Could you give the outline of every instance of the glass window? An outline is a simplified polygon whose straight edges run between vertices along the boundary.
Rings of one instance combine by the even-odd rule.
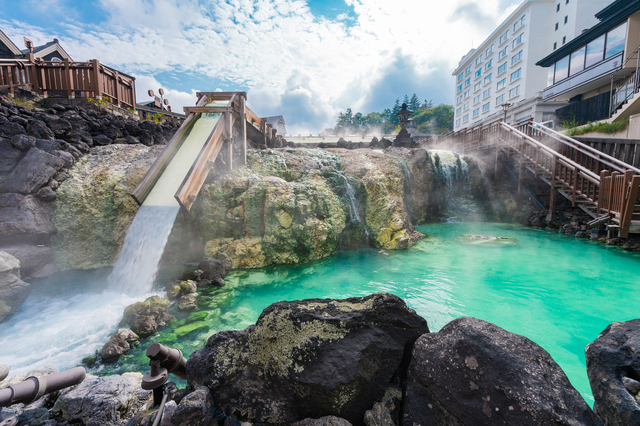
[[[473,112],[473,116],[474,118],[478,116],[479,116],[480,110],[480,108],[476,108],[478,109],[474,109]]]
[[[492,59],[488,61],[487,61],[485,65],[485,70],[487,70],[491,68],[492,66]]]
[[[557,42],[554,42],[553,46],[553,50],[556,50],[557,46]]]
[[[556,62],[555,67],[555,80],[553,81],[557,82],[562,80],[568,77],[569,60],[569,56],[567,56],[562,59]]]
[[[488,55],[492,54],[493,50],[493,44],[492,44],[486,49],[485,54],[485,56],[490,56]]]
[[[471,71],[471,65],[469,65],[465,70],[465,75],[469,74]]]
[[[501,44],[508,39],[508,35],[509,31],[508,29],[504,34],[500,36],[500,38],[499,43]]]
[[[463,107],[463,111],[467,111],[469,108],[469,103],[467,103],[469,102],[465,103]]]
[[[523,34],[525,33],[521,33],[515,40],[513,40],[512,44],[512,48],[514,48],[521,44],[523,40]]]
[[[511,58],[511,65],[513,65],[518,62],[522,60],[523,51],[521,50],[515,55]]]
[[[604,55],[605,35],[602,36],[586,45],[586,56],[585,69],[603,60],[604,59]],[[555,81],[558,81],[557,76]]]
[[[456,104],[460,103],[462,100],[462,96],[458,96],[456,99]]]
[[[469,115],[468,114],[463,117],[463,121],[464,123],[468,122],[469,118]]]
[[[457,92],[463,91],[462,90],[462,85],[459,85],[457,88]]]
[[[477,69],[479,70],[476,70],[474,77],[474,78],[478,78],[481,74],[482,73],[482,69]]]
[[[519,20],[514,23],[513,31],[515,32],[516,31],[522,26],[524,25],[525,17],[526,16],[522,16]]]
[[[457,119],[456,122],[456,126],[459,126],[461,123],[461,119]]]
[[[498,70],[498,74],[501,74],[507,70],[507,64],[506,62],[499,66]]]
[[[557,22],[555,25],[555,31],[557,31],[559,27],[559,25]]]
[[[560,9],[560,4],[557,4],[556,11],[557,13]]]
[[[485,76],[484,80],[484,84],[490,83],[492,80],[492,74],[488,74],[490,75]]]
[[[470,93],[469,89],[468,91],[467,89],[464,93],[464,99],[467,99],[469,97]]]
[[[481,83],[480,81],[478,82],[474,85],[474,91],[476,91],[480,89],[481,87]]]
[[[565,16],[564,19],[564,24],[567,24],[568,20],[568,16]]]
[[[460,82],[463,78],[463,74],[462,72],[459,76],[458,74],[457,81]]]
[[[556,64],[552,65],[548,68],[547,85],[548,86],[550,86],[554,84],[554,77],[555,69],[555,65]]]
[[[467,78],[464,83],[464,86],[467,87],[470,83],[470,78]]]
[[[497,106],[504,103],[505,99],[505,95],[503,94],[496,98],[496,106]]]
[[[519,95],[520,90],[520,86],[519,85],[509,91],[509,98],[512,98]]]
[[[482,55],[481,55],[477,57],[475,63],[476,66],[480,64],[482,61]]]
[[[616,54],[624,51],[625,42],[626,36],[626,28],[627,26],[625,21],[625,23],[612,30],[607,33],[606,44],[606,49],[605,58],[608,58]]]
[[[585,51],[585,45],[580,49],[572,53],[570,59],[570,71],[569,75],[573,75],[583,70],[584,69]]]
[[[456,115],[460,115],[462,111],[461,107],[458,107],[456,110]]]
[[[484,104],[482,108],[483,113],[489,111],[490,109],[490,102],[487,102],[489,103]]]
[[[510,81],[513,81],[521,77],[521,68],[519,68],[519,69],[512,73],[510,77]]]
[[[499,90],[506,86],[506,78],[501,79],[503,80],[498,81],[497,85],[497,89]]]
[[[474,105],[480,102],[480,95],[477,96],[473,98],[473,103]]]
[[[491,93],[491,89],[490,88],[486,90],[483,93],[483,99],[485,99],[489,97],[490,97]]]
[[[498,60],[502,59],[507,53],[507,47],[504,47],[503,49],[499,51],[498,56]]]

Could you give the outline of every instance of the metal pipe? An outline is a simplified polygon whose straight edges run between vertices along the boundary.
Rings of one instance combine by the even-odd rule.
[[[45,394],[53,392],[81,383],[84,379],[86,375],[86,370],[82,367],[77,367],[72,369],[46,376],[31,376],[24,381],[0,390],[0,407],[14,405],[12,404],[23,403],[28,404],[40,398]]]

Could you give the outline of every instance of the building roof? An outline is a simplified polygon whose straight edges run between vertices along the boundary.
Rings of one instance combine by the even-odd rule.
[[[0,30],[0,42],[2,42],[14,55],[18,56],[22,56],[22,53],[18,47]]]
[[[64,59],[72,59],[59,43],[59,39],[55,38],[51,41],[43,45],[34,47],[33,52],[36,57],[43,57],[55,51],[59,52]],[[26,54],[30,52],[28,49],[21,50],[22,54]]]
[[[640,0],[616,0],[594,16],[602,21],[595,25],[556,50],[535,64],[542,67],[549,67],[559,60],[567,56],[571,53],[626,21],[628,17],[640,10]]]
[[[282,115],[280,115],[276,116],[266,117],[267,123],[267,124],[272,125],[272,127],[280,123],[285,124],[285,123],[284,119]]]

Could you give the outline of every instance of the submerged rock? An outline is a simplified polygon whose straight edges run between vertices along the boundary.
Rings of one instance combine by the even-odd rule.
[[[601,425],[600,421],[572,385],[562,370],[545,350],[527,338],[507,331],[488,322],[463,316],[447,324],[438,332],[423,335],[416,341],[408,373],[404,406],[403,424],[474,426],[513,425]]]
[[[0,322],[16,310],[26,299],[30,292],[30,285],[21,280],[20,269],[20,261],[6,252],[0,251]]]
[[[376,294],[366,297],[341,300],[319,299],[276,303],[264,310],[255,325],[243,331],[224,331],[210,337],[205,347],[192,353],[187,364],[187,379],[192,386],[208,385],[217,406],[227,415],[252,418],[258,422],[289,423],[308,418],[318,418],[331,415],[343,418],[356,425],[361,425],[366,410],[383,397],[387,386],[396,373],[402,370],[403,358],[417,337],[429,331],[425,320],[420,317],[399,298],[389,294]]]
[[[624,426],[640,425],[640,408],[638,392],[640,391],[640,343],[640,319],[635,319],[630,321],[610,324],[596,339],[587,346],[586,353],[587,370],[594,398],[594,411],[607,426]]]
[[[498,237],[478,235],[466,234],[462,234],[458,239],[459,242],[465,245],[478,245],[495,247],[504,246],[514,246],[518,245],[518,241],[516,238],[506,237]]]

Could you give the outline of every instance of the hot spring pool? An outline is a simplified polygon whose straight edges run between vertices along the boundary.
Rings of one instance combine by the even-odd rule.
[[[209,335],[224,329],[242,329],[254,322],[265,307],[276,301],[312,298],[343,298],[385,291],[396,294],[428,321],[431,330],[436,331],[453,319],[462,316],[471,316],[492,322],[512,332],[524,335],[544,347],[561,366],[573,384],[591,405],[592,399],[585,366],[584,349],[611,322],[629,320],[640,316],[635,301],[640,300],[640,255],[627,253],[616,248],[540,230],[500,224],[426,224],[417,229],[430,236],[408,251],[382,251],[371,249],[341,253],[330,258],[296,267],[273,267],[248,271],[234,271],[227,274],[225,288],[211,291],[212,305],[223,303],[221,309],[193,313],[192,332],[185,320],[173,323],[110,366],[96,368],[94,374],[130,371],[145,371],[148,367],[144,352],[149,343],[156,340],[179,348],[187,355],[204,344]],[[25,372],[33,366],[54,363],[60,368],[72,367],[100,346],[117,327],[123,308],[132,300],[106,292],[103,273],[74,279],[75,284],[61,283],[39,286],[18,313],[0,325],[0,363],[9,364],[15,372]],[[457,237],[462,234],[477,234],[518,238],[518,246],[462,245]],[[29,325],[34,319],[41,327]],[[39,350],[38,356],[26,355]],[[57,310],[43,308],[57,305]]]

